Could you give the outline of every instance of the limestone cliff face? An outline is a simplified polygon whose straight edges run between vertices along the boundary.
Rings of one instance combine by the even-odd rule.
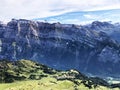
[[[118,43],[112,39],[106,34],[105,33],[100,31],[92,30],[83,26],[74,25],[68,24],[52,23],[54,24],[26,20],[22,19],[18,20],[13,19],[5,25],[6,24],[0,24],[0,59],[8,59],[12,60],[25,59],[35,60],[48,65],[55,68],[60,69],[68,69],[72,68],[77,69],[83,72],[86,72],[98,75],[98,74],[109,75],[107,74],[113,75],[111,76],[120,74],[119,70],[120,68],[119,64],[120,60],[120,48]]]

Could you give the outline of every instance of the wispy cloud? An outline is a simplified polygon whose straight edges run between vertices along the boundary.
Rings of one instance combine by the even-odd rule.
[[[50,16],[62,14],[67,12],[76,11],[89,11],[96,10],[113,9],[120,9],[120,0],[0,0],[0,20],[7,20],[13,18],[28,18],[26,19],[38,18]]]
[[[100,16],[93,14],[84,14],[83,16],[87,19],[95,20],[96,19],[100,18]]]

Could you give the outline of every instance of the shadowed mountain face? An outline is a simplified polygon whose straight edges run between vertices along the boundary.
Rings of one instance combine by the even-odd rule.
[[[118,43],[114,40],[110,38],[110,36],[103,32],[97,27],[102,28],[104,27],[104,25],[100,26],[101,24],[99,26],[93,23],[90,25],[82,26],[70,24],[65,24],[55,23],[51,24],[47,23],[39,22],[32,21],[20,19],[21,20],[14,20],[10,21],[7,25],[1,24],[0,25],[0,59],[8,59],[13,60],[24,59],[28,59],[38,61],[42,63],[50,66],[57,69],[76,69],[86,73],[90,73],[95,75],[106,76],[110,76],[119,77],[120,73],[119,71],[120,67],[119,65],[120,63],[120,50],[119,43]],[[111,24],[111,28],[114,27],[118,27],[116,26]]]

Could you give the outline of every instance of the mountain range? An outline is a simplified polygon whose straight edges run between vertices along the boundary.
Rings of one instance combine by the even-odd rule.
[[[85,25],[67,24],[62,24],[58,22],[56,23],[51,23],[35,21],[27,20],[23,19],[15,20],[17,19],[12,19],[11,21],[6,24],[2,23],[0,23],[0,58],[1,60],[5,59],[14,61],[22,59],[27,59],[39,62],[49,66],[56,69],[61,70],[75,69],[87,74],[92,75],[103,77],[110,77],[119,78],[120,76],[120,71],[119,73],[120,67],[120,39],[119,41],[120,34],[119,36],[120,30],[120,25],[119,23],[115,24],[111,24],[110,22],[103,22],[95,21],[90,24]]]

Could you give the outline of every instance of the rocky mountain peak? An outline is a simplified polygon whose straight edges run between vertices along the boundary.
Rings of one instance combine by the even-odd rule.
[[[112,23],[106,22],[94,21],[93,23],[92,21],[91,28],[92,29],[96,30],[100,29],[98,30],[103,29],[107,29],[105,28],[109,29],[114,28],[114,25],[110,24]]]

